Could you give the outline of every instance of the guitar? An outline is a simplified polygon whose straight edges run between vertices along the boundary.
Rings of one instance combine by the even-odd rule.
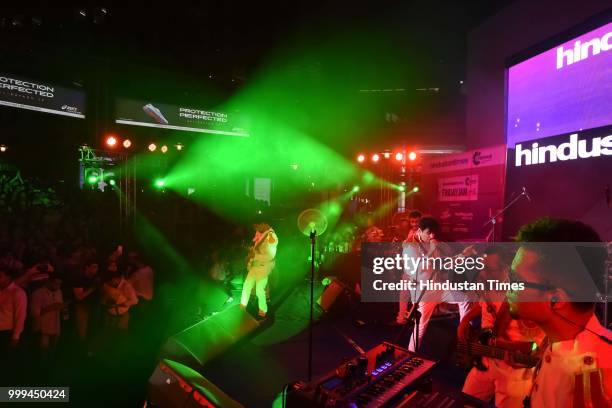
[[[459,364],[469,366],[474,366],[481,371],[486,371],[487,367],[481,362],[481,357],[486,357],[499,360],[511,361],[518,366],[530,368],[536,366],[540,360],[540,356],[533,353],[533,342],[508,342],[498,339],[494,345],[483,344],[482,342],[470,341],[466,342],[460,341],[457,344],[457,354],[456,359]]]
[[[263,243],[267,240],[270,233],[275,232],[271,229],[270,229],[265,232],[262,235],[259,239],[249,250],[249,252],[247,258],[247,268],[249,268],[256,254],[256,252]]]

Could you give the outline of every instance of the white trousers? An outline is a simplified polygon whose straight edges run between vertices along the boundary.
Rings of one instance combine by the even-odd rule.
[[[522,408],[524,399],[530,391],[532,380],[532,369],[520,368],[514,368],[508,365],[504,361],[498,360],[485,359],[482,360],[488,368],[487,372],[472,368],[467,377],[462,391],[467,394],[484,401],[488,402],[495,396],[495,406],[498,408]]]
[[[241,304],[246,307],[248,303],[254,286],[258,301],[258,305],[260,312],[267,313],[268,309],[266,295],[266,289],[268,281],[268,277],[274,266],[274,262],[269,262],[262,264],[256,264],[250,267],[244,282],[241,298]]]

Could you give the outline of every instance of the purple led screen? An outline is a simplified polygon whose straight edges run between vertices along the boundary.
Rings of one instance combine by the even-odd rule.
[[[507,126],[506,132],[508,147],[512,148],[517,143],[565,133],[595,128],[612,124],[612,22],[509,68],[508,75]]]

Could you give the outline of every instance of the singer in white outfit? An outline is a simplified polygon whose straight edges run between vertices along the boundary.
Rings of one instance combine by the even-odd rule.
[[[268,309],[266,295],[266,289],[269,276],[275,265],[275,259],[278,242],[278,238],[272,228],[266,223],[254,224],[254,227],[256,232],[253,241],[253,246],[250,251],[247,263],[248,272],[243,287],[241,299],[241,305],[244,309],[248,304],[254,285],[258,300],[259,316],[263,318],[266,317]]]

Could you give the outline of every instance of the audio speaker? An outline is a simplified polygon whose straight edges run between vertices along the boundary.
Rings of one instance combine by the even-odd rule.
[[[331,282],[326,286],[320,296],[316,302],[324,312],[329,312],[332,307],[338,300],[347,290],[347,286],[335,277],[330,277]]]
[[[259,322],[244,310],[238,304],[230,307],[188,328],[169,338],[162,348],[161,357],[176,361],[197,369],[212,359],[220,355],[259,327]]]
[[[244,406],[232,399],[220,389],[196,371],[180,363],[165,359],[159,363],[149,380],[147,398],[145,407],[203,408],[201,407],[240,408]]]

